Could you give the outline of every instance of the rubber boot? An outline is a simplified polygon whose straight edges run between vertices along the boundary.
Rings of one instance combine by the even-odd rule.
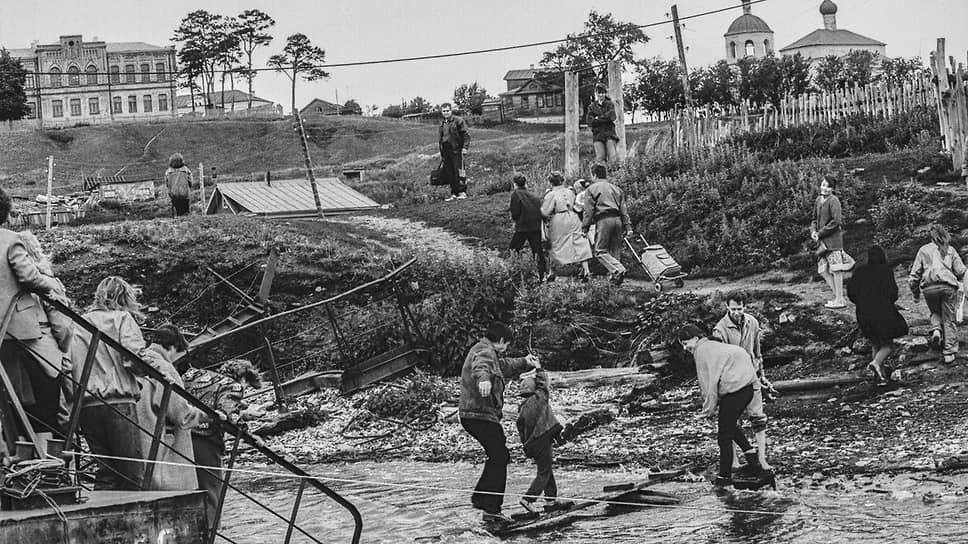
[[[744,456],[747,464],[740,469],[740,473],[746,476],[753,476],[758,477],[763,473],[763,469],[758,457],[758,453],[755,449],[751,452],[744,452]]]

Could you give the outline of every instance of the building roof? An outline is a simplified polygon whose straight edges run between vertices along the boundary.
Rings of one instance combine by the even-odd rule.
[[[12,58],[35,58],[36,56],[34,49],[6,49]]]
[[[241,90],[226,90],[224,94],[224,104],[237,103],[248,103],[249,95]],[[177,95],[175,98],[175,108],[190,108],[192,96],[190,93],[186,95]],[[222,105],[222,96],[221,92],[217,91],[208,95],[208,103]],[[271,101],[252,95],[253,102],[261,102],[272,105]],[[195,95],[196,99],[204,97],[205,96],[199,93]]]
[[[527,69],[515,69],[509,70],[506,74],[503,79],[506,80],[512,80],[531,79],[540,71],[533,68]]]
[[[521,95],[526,94],[542,94],[550,92],[558,92],[562,90],[561,86],[551,83],[544,83],[537,80],[531,80],[523,85],[514,88],[502,93],[499,93],[499,96]]]
[[[781,53],[786,51],[814,46],[885,46],[885,43],[863,36],[848,30],[840,29],[835,30],[817,29],[791,44],[780,49]]]
[[[208,205],[208,213],[216,213],[223,202],[236,214],[249,213],[265,216],[286,217],[309,217],[317,215],[312,190],[307,179],[289,179],[287,180],[273,180],[270,185],[263,182],[241,182],[221,183],[217,185]],[[342,183],[336,178],[321,178],[316,180],[320,200],[324,214],[378,208],[378,203]]]
[[[322,113],[326,114],[330,113],[335,114],[343,107],[319,98],[315,98],[303,108],[299,111],[301,115],[309,113],[318,113],[314,111],[309,111],[318,107],[323,109]]]
[[[107,53],[112,53],[132,51],[166,51],[170,49],[169,47],[158,46],[142,42],[109,42],[105,44]]]
[[[724,36],[728,36],[738,34],[765,32],[772,33],[772,31],[765,21],[759,17],[749,13],[744,13],[732,22]]]

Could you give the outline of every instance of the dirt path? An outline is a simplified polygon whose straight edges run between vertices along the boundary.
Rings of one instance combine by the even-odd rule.
[[[421,222],[400,218],[372,215],[344,216],[335,220],[360,225],[385,234],[389,237],[398,240],[402,246],[430,250],[460,258],[470,258],[472,254],[481,250],[467,244],[467,239],[439,227],[431,227]]]

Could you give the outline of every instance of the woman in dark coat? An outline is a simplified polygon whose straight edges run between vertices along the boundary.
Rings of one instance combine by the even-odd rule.
[[[868,251],[867,263],[857,268],[847,286],[847,296],[856,306],[856,318],[860,331],[872,344],[873,361],[867,365],[876,375],[880,385],[887,385],[883,364],[892,351],[894,339],[905,335],[909,327],[894,305],[899,295],[893,271],[887,264],[885,252],[880,246],[874,245]]]

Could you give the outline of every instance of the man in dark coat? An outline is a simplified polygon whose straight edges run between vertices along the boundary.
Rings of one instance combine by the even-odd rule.
[[[466,123],[461,117],[454,115],[450,103],[443,103],[441,107],[441,112],[444,118],[439,127],[439,143],[441,159],[443,164],[443,176],[450,184],[452,195],[444,200],[449,201],[467,198],[466,191],[466,178],[463,162],[463,155],[468,152],[470,138]]]
[[[586,123],[592,130],[596,161],[600,163],[608,161],[614,161],[617,157],[616,144],[619,140],[615,130],[616,111],[613,103],[607,95],[607,89],[602,85],[597,85],[595,91],[595,98],[589,105],[586,112]]]
[[[545,255],[542,245],[542,218],[540,210],[542,203],[541,199],[526,189],[526,178],[520,174],[514,176],[515,190],[511,193],[510,204],[510,211],[511,217],[515,224],[515,231],[510,241],[509,248],[518,253],[527,241],[537,262],[538,273],[541,280],[553,281],[554,277],[549,275],[546,279],[547,264]]]
[[[184,163],[183,156],[179,153],[173,153],[169,160],[169,167],[165,173],[165,183],[171,200],[172,212],[173,216],[180,216],[189,214],[190,196],[190,192],[193,176],[191,171]]]

